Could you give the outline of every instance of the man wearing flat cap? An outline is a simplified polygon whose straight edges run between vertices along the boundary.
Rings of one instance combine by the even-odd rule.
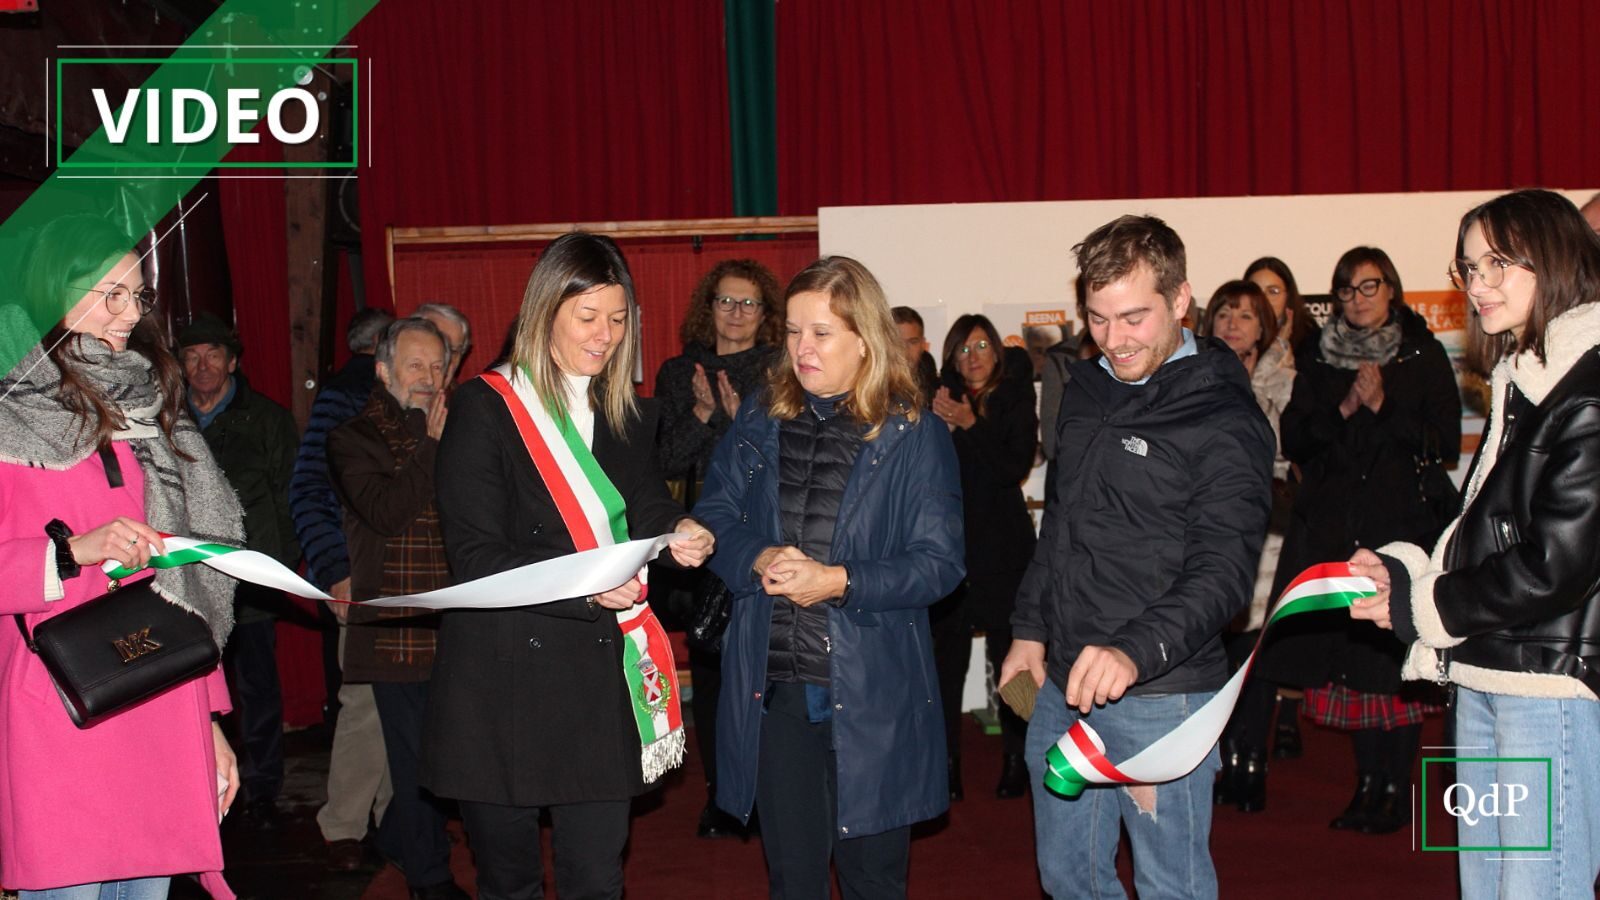
[[[236,331],[213,316],[204,314],[178,332],[179,355],[188,389],[188,408],[245,510],[246,547],[267,554],[293,569],[301,554],[289,510],[287,491],[299,440],[291,413],[251,388],[238,367],[241,345]],[[279,826],[276,803],[283,781],[283,740],[282,697],[275,653],[276,612],[286,603],[280,592],[241,582],[235,593],[236,623],[223,657],[233,683],[245,822],[265,830]]]

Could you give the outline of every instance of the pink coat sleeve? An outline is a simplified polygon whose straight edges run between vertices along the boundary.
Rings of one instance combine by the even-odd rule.
[[[0,615],[19,613],[37,613],[47,611],[50,607],[45,598],[46,569],[45,563],[51,550],[50,541],[41,531],[38,537],[21,537],[0,541],[0,583],[9,586],[7,590],[0,592]]]

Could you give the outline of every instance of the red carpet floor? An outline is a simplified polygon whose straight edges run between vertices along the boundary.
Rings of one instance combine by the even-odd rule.
[[[1413,850],[1416,838],[1409,830],[1382,837],[1331,831],[1326,824],[1348,801],[1354,777],[1347,737],[1306,724],[1303,758],[1273,763],[1267,811],[1245,815],[1230,808],[1217,811],[1211,840],[1223,898],[1362,898],[1391,895],[1417,900],[1457,897],[1454,853]],[[969,717],[963,734],[967,799],[955,805],[946,820],[921,826],[912,847],[910,894],[915,898],[1039,898],[1036,878],[1030,800],[994,800],[992,790],[1000,765],[999,737],[987,737]],[[691,741],[691,755],[683,771],[663,790],[641,801],[635,820],[626,871],[629,900],[754,900],[766,897],[764,865],[758,840],[698,840],[693,833],[703,800],[701,769]],[[403,900],[407,895],[400,873],[390,867],[377,874],[362,896],[367,900]],[[470,854],[464,842],[457,844],[453,864],[459,883],[471,890],[474,881]],[[1438,719],[1426,726],[1424,745],[1441,744]],[[1129,877],[1127,844],[1120,857],[1125,884]],[[1449,836],[1434,827],[1436,842]],[[549,871],[548,829],[544,850]]]

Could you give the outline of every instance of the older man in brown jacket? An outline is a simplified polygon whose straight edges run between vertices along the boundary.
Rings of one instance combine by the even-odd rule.
[[[386,832],[393,826],[412,900],[450,900],[468,897],[451,879],[444,813],[418,782],[420,743],[437,631],[437,616],[418,609],[362,607],[359,601],[435,590],[449,584],[449,572],[434,502],[434,462],[446,415],[444,385],[448,345],[438,329],[426,319],[408,318],[389,325],[375,353],[378,383],[362,413],[329,434],[328,453],[332,478],[346,510],[345,529],[351,565],[351,607],[343,673],[348,682],[372,682],[395,793],[383,821]]]

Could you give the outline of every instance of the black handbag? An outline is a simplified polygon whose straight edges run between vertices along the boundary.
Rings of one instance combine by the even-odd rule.
[[[21,614],[14,618],[27,646],[43,663],[74,724],[84,729],[109,716],[211,670],[220,658],[220,651],[204,618],[164,599],[154,591],[149,580],[111,591],[38,624],[31,635]]]
[[[1430,530],[1425,544],[1429,546],[1460,513],[1461,496],[1443,465],[1440,436],[1435,428],[1429,426],[1424,429],[1422,452],[1413,456],[1418,487],[1418,501],[1425,511],[1430,523]]]
[[[704,572],[696,592],[692,614],[685,636],[685,641],[692,649],[707,653],[720,653],[723,636],[731,616],[731,593],[721,579],[709,572]]]

